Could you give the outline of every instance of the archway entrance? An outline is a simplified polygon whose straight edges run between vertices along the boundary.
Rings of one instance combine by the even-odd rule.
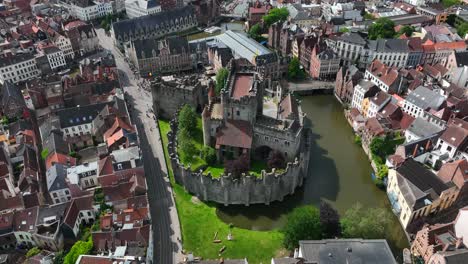
[[[268,146],[263,145],[255,149],[254,155],[254,159],[258,160],[262,160],[266,161],[268,159],[269,155],[272,150],[273,149]]]

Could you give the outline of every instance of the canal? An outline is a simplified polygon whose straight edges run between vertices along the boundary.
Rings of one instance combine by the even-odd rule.
[[[332,95],[317,95],[302,98],[302,108],[310,120],[313,138],[309,174],[302,188],[282,202],[276,202],[269,206],[257,205],[248,207],[240,206],[219,207],[217,213],[220,218],[227,223],[232,223],[236,226],[254,230],[269,230],[283,227],[287,214],[295,207],[306,204],[318,205],[321,198],[334,206],[340,214],[344,214],[347,209],[359,202],[365,207],[383,207],[391,210],[385,192],[377,188],[371,180],[371,174],[372,170],[367,157],[361,147],[354,143],[354,135],[343,114],[343,108]],[[402,249],[408,246],[404,233],[396,217],[392,217],[394,222],[387,238],[390,245],[396,254],[400,255]]]

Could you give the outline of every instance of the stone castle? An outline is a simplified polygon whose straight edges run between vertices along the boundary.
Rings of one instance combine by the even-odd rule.
[[[229,74],[224,88],[217,97],[212,83],[208,83],[207,92],[208,104],[203,108],[202,117],[204,144],[214,147],[219,161],[236,158],[242,155],[247,155],[253,159],[266,160],[272,150],[280,151],[284,156],[287,162],[285,170],[262,171],[261,177],[250,175],[243,175],[239,178],[229,174],[214,179],[210,174],[205,175],[202,170],[194,172],[180,162],[177,152],[177,113],[173,113],[175,117],[171,122],[171,130],[168,134],[169,143],[168,147],[170,159],[176,182],[182,185],[189,192],[202,200],[226,204],[242,204],[247,205],[259,203],[269,204],[274,201],[281,201],[285,196],[293,194],[296,188],[301,186],[308,172],[309,160],[310,131],[304,128],[304,115],[298,101],[290,94],[283,95],[277,100],[267,99],[263,96],[268,83],[257,75],[254,68],[237,60],[232,60],[228,66]],[[158,101],[164,101],[163,96]]]

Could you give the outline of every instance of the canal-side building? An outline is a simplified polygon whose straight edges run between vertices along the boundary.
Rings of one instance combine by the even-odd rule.
[[[379,88],[376,86],[370,81],[365,80],[361,80],[355,87],[354,89],[352,101],[351,105],[353,108],[357,108],[362,114],[362,108],[364,99],[375,96],[379,91]]]
[[[409,157],[398,167],[394,169],[389,169],[387,189],[387,194],[394,210],[403,228],[407,228],[410,223],[419,218],[429,215],[435,215],[442,210],[449,208],[455,201],[459,193],[458,187],[451,184],[446,184],[433,173],[421,164]]]
[[[362,73],[356,66],[352,65],[348,67],[344,66],[343,65],[337,73],[334,92],[335,96],[340,100],[342,104],[350,104],[352,101],[354,90],[354,88],[357,84],[363,77]]]
[[[409,94],[404,101],[403,108],[404,111],[415,118],[423,116],[424,112],[432,109],[437,111],[441,109],[441,108],[445,102],[445,97],[434,90],[430,90],[429,88],[423,86],[419,86],[419,87]]]
[[[383,91],[390,94],[396,94],[400,93],[404,90],[406,86],[406,82],[403,78],[399,73],[399,69],[396,67],[391,67],[377,59],[375,59],[366,70],[365,74],[365,78],[369,80],[376,85]]]

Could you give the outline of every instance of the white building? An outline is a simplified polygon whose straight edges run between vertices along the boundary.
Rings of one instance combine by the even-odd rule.
[[[161,12],[161,6],[154,0],[125,0],[125,7],[127,16],[131,19],[132,18],[143,16],[156,13]]]
[[[394,67],[390,67],[384,64],[377,59],[372,62],[366,70],[365,74],[365,78],[371,81],[383,91],[390,94],[398,94],[400,91],[403,83],[402,78],[399,74],[398,68]]]
[[[381,91],[374,96],[370,98],[368,110],[365,116],[369,118],[375,117],[380,110],[384,108],[391,99],[391,96],[386,93]]]
[[[38,77],[40,73],[37,67],[35,58],[31,55],[27,54],[9,54],[4,57],[0,58],[0,81],[2,84],[6,81],[16,84],[30,79]]]
[[[410,93],[404,101],[403,106],[403,111],[416,118],[419,117],[423,117],[424,111],[432,109],[435,110],[439,110],[439,109],[445,100],[445,97],[441,95],[436,91],[422,86],[420,86]]]
[[[43,49],[43,51],[46,56],[49,63],[49,65],[52,71],[59,69],[66,66],[66,63],[64,54],[62,50],[57,47],[53,46],[51,47],[47,47]]]
[[[89,21],[94,20],[98,18],[106,16],[108,14],[113,14],[113,7],[111,1],[98,1],[82,0],[78,0],[67,6],[71,14],[75,17],[83,21]]]
[[[362,103],[367,93],[374,85],[372,82],[365,80],[361,80],[355,87],[351,104],[352,108],[358,109],[360,113],[362,110]]]
[[[70,190],[66,181],[67,173],[67,166],[57,163],[50,167],[46,172],[46,178],[48,191],[51,198],[54,204],[63,203],[71,200],[71,195]]]
[[[405,2],[415,6],[425,6],[426,4],[435,3],[439,3],[439,0],[402,0]]]
[[[374,59],[377,59],[384,64],[391,67],[402,67],[406,66],[409,54],[408,40],[400,39],[379,39],[377,40],[369,40],[367,47],[361,54],[360,61],[361,67],[366,67],[371,64]]]
[[[465,208],[460,209],[457,217],[455,221],[454,222],[454,230],[457,237],[457,238],[461,238],[463,239],[463,243],[467,248],[468,246],[468,207],[463,207]]]
[[[355,62],[360,56],[363,50],[367,44],[367,42],[362,36],[357,33],[351,33],[347,32],[342,35],[338,38],[336,42],[336,46],[334,46],[334,50],[342,59],[345,65],[355,64]]]
[[[79,185],[83,189],[89,188],[97,186],[98,182],[97,178],[98,172],[98,165],[97,160],[93,162],[85,163],[81,165],[71,167],[67,169],[67,177],[70,183]]]
[[[73,59],[75,55],[74,53],[70,39],[62,35],[58,34],[53,39],[55,45],[62,51],[66,59],[71,60]]]
[[[87,224],[91,224],[95,219],[95,211],[93,207],[93,195],[84,196],[77,198],[72,199],[70,206],[66,213],[64,221],[64,225],[65,225],[72,229],[75,236],[79,235],[80,227],[83,223]]]
[[[99,103],[95,104],[62,109],[56,112],[60,122],[61,130],[64,134],[65,137],[77,137],[85,135],[91,135],[92,131],[92,122],[101,110],[105,107],[107,103]]]
[[[448,159],[460,159],[467,156],[465,151],[468,145],[468,123],[462,120],[458,119],[454,119],[441,136],[438,140],[436,145],[435,152],[439,152],[442,156],[444,154],[448,156]]]

